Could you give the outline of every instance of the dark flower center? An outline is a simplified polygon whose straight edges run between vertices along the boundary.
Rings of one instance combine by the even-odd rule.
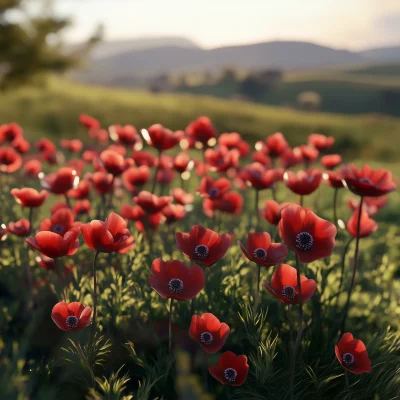
[[[259,258],[257,259],[265,260],[267,256],[267,251],[264,249],[260,248],[256,248],[253,252],[254,257]]]
[[[235,381],[237,377],[237,371],[235,369],[231,368],[227,368],[226,370],[225,368],[224,375],[225,379],[229,381],[230,382],[235,382]]]
[[[212,197],[214,197],[218,195],[220,191],[220,190],[216,188],[212,188],[209,192],[209,196]]]
[[[208,256],[209,252],[209,248],[207,246],[203,245],[197,245],[195,248],[194,252],[196,256],[200,259],[204,259]]]
[[[62,225],[58,224],[57,224],[53,226],[53,232],[58,233],[59,233],[63,232],[64,228]]]
[[[79,323],[79,319],[75,316],[70,316],[66,318],[66,322],[67,328],[71,330],[72,329],[77,327]]]
[[[282,289],[282,296],[283,296],[291,300],[293,300],[295,298],[296,292],[295,288],[292,286],[284,286]]]
[[[313,244],[313,238],[311,234],[307,232],[302,232],[296,235],[296,247],[301,250],[309,250],[312,248]]]
[[[200,336],[200,338],[201,342],[208,345],[212,343],[213,339],[213,337],[211,333],[207,332],[203,332]]]
[[[175,293],[181,293],[183,290],[184,285],[182,280],[177,278],[174,278],[170,280],[168,286],[170,290],[171,291]]]
[[[361,178],[360,177],[359,182],[363,183],[372,184],[371,180],[367,178]]]
[[[349,366],[353,364],[354,362],[354,358],[353,354],[349,353],[344,353],[342,357],[343,364],[346,366]]]

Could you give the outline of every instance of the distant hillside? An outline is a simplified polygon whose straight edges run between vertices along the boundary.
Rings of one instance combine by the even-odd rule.
[[[87,70],[78,74],[78,79],[88,82],[104,84],[112,84],[116,81],[121,82],[121,77],[127,80],[131,77],[146,76],[164,73],[195,71],[215,71],[227,66],[242,69],[280,68],[284,70],[313,69],[340,66],[356,65],[364,62],[364,58],[359,54],[344,50],[340,50],[305,42],[276,41],[247,45],[224,47],[208,50],[195,47],[170,45],[153,48],[137,49],[115,53],[107,56],[95,57],[94,62],[89,65]]]
[[[359,54],[370,61],[375,61],[379,63],[396,62],[400,62],[400,46],[396,46],[394,47],[388,47],[371,49],[363,51]]]

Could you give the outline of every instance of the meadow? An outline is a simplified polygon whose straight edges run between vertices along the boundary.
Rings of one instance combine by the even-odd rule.
[[[1,220],[2,228],[0,276],[0,397],[6,399],[174,400],[239,399],[243,400],[280,399],[394,400],[400,397],[400,277],[399,192],[389,193],[387,205],[367,209],[377,226],[365,237],[353,236],[345,225],[354,214],[347,201],[360,198],[345,187],[336,191],[320,178],[311,194],[295,194],[283,174],[282,157],[274,154],[270,139],[275,132],[282,132],[291,148],[306,144],[312,132],[334,137],[334,142],[319,153],[309,142],[296,165],[285,167],[286,171],[306,170],[309,166],[328,173],[320,158],[323,153],[339,153],[343,164],[353,162],[391,170],[395,183],[400,172],[398,153],[400,119],[381,115],[346,115],[322,113],[304,113],[289,109],[183,94],[151,94],[85,86],[54,78],[47,86],[16,89],[0,97],[0,125],[14,121],[20,124],[32,150],[22,154],[23,164],[16,172],[1,174]],[[269,222],[260,212],[270,210],[264,203],[274,197],[278,203],[288,202],[309,208],[336,232],[334,249],[309,262],[300,262],[298,251],[291,248],[280,225]],[[316,282],[315,293],[305,302],[287,303],[264,288],[264,281],[270,282],[278,263],[261,268],[244,256],[237,240],[245,245],[248,234],[267,231],[273,242],[290,248],[284,262]],[[55,264],[26,243],[26,237],[45,231],[57,232],[60,224],[67,230],[77,229],[66,215],[72,214],[74,222],[87,224],[96,219],[104,220],[113,212],[125,217],[130,237],[120,221],[117,225],[124,236],[112,233],[114,241],[133,239],[126,247],[107,252],[89,239],[90,234],[80,227],[78,252],[61,256]],[[156,275],[151,265],[158,258],[200,265],[205,282],[192,301],[169,294],[163,298],[162,291],[149,277]],[[198,224],[231,238],[229,248],[208,268],[205,261],[188,256],[178,245],[177,232],[187,233]],[[192,315],[211,313],[231,328],[223,348],[209,353],[204,351],[204,343],[189,336]],[[372,369],[369,373],[352,373],[335,354],[335,347],[344,332],[350,332],[366,345]],[[61,299],[97,308],[97,318],[76,331],[75,320],[68,320],[65,332],[51,310]],[[224,351],[246,356],[248,371],[242,385],[231,387],[238,375],[217,378],[209,372]],[[54,174],[65,168],[72,167],[91,190],[80,198],[54,185]],[[12,188],[45,188],[50,193],[41,207],[23,207],[10,193]],[[194,135],[189,123],[206,114],[213,124],[206,127],[216,151],[200,149],[201,135],[186,149]],[[229,197],[220,202],[209,198],[211,190],[197,192],[206,176],[230,181]],[[170,211],[149,211],[147,202],[141,202],[140,193],[147,190],[157,195],[152,204],[171,194],[173,188],[183,188],[188,195],[174,195]],[[130,185],[122,170],[135,169],[148,158],[154,160],[143,183]],[[129,143],[109,128],[113,124],[133,124],[142,135],[133,133]],[[41,160],[40,175],[29,176],[24,169],[29,159]],[[30,219],[28,229],[20,233],[9,225],[23,218]],[[234,142],[226,153],[221,133],[239,132],[241,136],[224,137]],[[148,157],[134,159],[132,148],[140,142]],[[252,165],[257,140],[265,143],[257,147],[264,164]],[[188,151],[189,159],[183,167],[177,166],[178,154]],[[267,179],[268,171],[274,171],[274,179],[259,189],[258,178]],[[42,142],[45,149],[34,144],[44,137],[54,142],[56,149]],[[45,219],[53,218],[59,208],[65,217],[42,224]],[[87,199],[90,207],[80,212],[76,203]],[[79,139],[82,143],[76,147],[60,139]],[[299,331],[300,340],[296,355],[293,335]],[[353,286],[351,281],[355,260],[359,263]],[[158,122],[171,129],[148,128]],[[353,290],[347,314],[346,307],[350,286]],[[336,219],[333,208],[335,192],[337,196]],[[83,113],[93,116],[95,120],[80,118]],[[101,156],[107,151],[114,153],[110,159]],[[69,190],[76,184],[74,173]],[[107,133],[101,137],[99,125]],[[0,148],[11,146],[5,140]],[[98,182],[94,174],[103,174]]]

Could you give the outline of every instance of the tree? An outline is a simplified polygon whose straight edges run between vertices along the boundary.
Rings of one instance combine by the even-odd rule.
[[[67,18],[59,18],[53,15],[50,0],[45,0],[41,3],[43,12],[39,13],[40,16],[29,16],[24,6],[33,0],[0,0],[0,87],[4,89],[11,86],[27,83],[39,74],[50,71],[57,72],[63,72],[79,64],[79,54],[67,54],[60,39],[60,33],[71,24]],[[87,49],[99,40],[98,34],[88,40]]]

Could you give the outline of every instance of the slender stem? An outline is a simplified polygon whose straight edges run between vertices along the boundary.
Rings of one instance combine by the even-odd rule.
[[[349,376],[347,371],[346,369],[344,374],[345,378],[345,382],[346,388],[350,395],[351,395],[351,392],[349,380]]]
[[[172,318],[173,304],[173,300],[174,299],[170,298],[170,302],[169,319],[169,347],[168,345],[169,357],[170,361],[172,361]]]
[[[352,236],[347,243],[343,251],[341,263],[341,273],[339,286],[338,293],[340,293],[342,286],[344,277],[345,261],[347,253],[348,250],[354,238]]]
[[[300,195],[300,198],[299,203],[302,208],[303,206],[303,195]]]
[[[91,342],[93,339],[96,331],[96,327],[97,307],[97,265],[96,267],[97,260],[99,253],[100,252],[96,251],[93,261],[93,287],[94,285],[93,294],[93,301],[94,305],[93,310],[93,315],[91,331]]]
[[[337,202],[338,192],[338,188],[335,188],[334,191],[333,208],[333,215],[334,221],[333,221],[336,226],[338,222],[337,213]]]
[[[33,213],[33,209],[34,208],[30,207],[29,212],[29,231],[31,234],[33,230],[32,227]]]
[[[113,175],[112,181],[111,183],[112,189],[109,196],[107,208],[110,209],[112,208],[112,204],[114,193],[114,188],[115,176]],[[107,212],[104,214],[107,215]]]
[[[64,197],[69,209],[72,209],[71,203],[69,198],[68,197],[66,193],[65,192]]]
[[[257,265],[257,286],[255,292],[255,297],[254,310],[256,311],[258,307],[260,300],[260,283],[261,271],[261,267],[258,263]]]
[[[65,301],[66,303],[66,298],[64,282],[62,271],[59,268],[58,258],[54,258],[54,260],[55,270],[59,280],[61,286],[61,290],[64,303]]]
[[[259,191],[260,190],[256,189],[255,198],[255,205],[256,221],[257,221],[256,228],[255,230],[257,231],[259,227],[260,223],[260,215],[258,207],[259,203]]]
[[[157,182],[157,177],[161,162],[161,160],[162,150],[159,150],[158,157],[158,159],[156,169],[154,175],[152,184],[151,193],[155,194],[155,190]]]
[[[299,311],[298,326],[298,330],[295,342],[293,349],[291,361],[290,365],[289,382],[289,386],[290,400],[294,400],[294,394],[295,372],[296,357],[300,345],[303,328],[303,306],[301,285],[300,268],[300,264],[297,254],[296,257],[297,282],[298,295],[299,297]]]
[[[291,313],[292,305],[290,304],[288,304],[288,316],[289,332],[289,336],[290,352],[292,355],[294,347],[293,330],[293,326]]]
[[[343,333],[349,309],[352,291],[354,286],[355,279],[357,268],[358,260],[359,244],[360,234],[361,218],[363,202],[364,198],[361,195],[358,212],[357,229],[356,243],[354,256],[353,269],[352,277],[348,293],[347,301],[344,310],[343,317],[341,325],[340,335]]]

